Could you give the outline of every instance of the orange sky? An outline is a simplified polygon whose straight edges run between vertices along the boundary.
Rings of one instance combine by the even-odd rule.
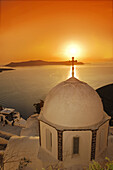
[[[0,64],[4,64],[13,61],[38,60],[38,59],[55,61],[58,60],[69,60],[71,56],[67,56],[65,53],[66,48],[71,44],[76,44],[82,49],[79,56],[74,56],[80,61],[88,62],[101,61],[109,61],[113,60],[112,49],[112,18],[112,1],[108,0],[104,1],[103,0],[97,1],[98,0],[93,1],[91,0],[87,1],[83,0],[68,1],[50,0],[52,1],[25,0],[19,1],[21,0],[6,0],[0,1],[1,8],[1,19],[0,24],[1,28],[0,37]]]

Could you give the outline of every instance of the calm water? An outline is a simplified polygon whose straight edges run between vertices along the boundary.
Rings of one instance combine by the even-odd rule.
[[[71,67],[69,66],[39,66],[35,67],[28,67],[16,68],[16,70],[12,71],[8,71],[0,73],[0,105],[2,105],[5,107],[12,107],[14,108],[21,113],[24,118],[26,118],[32,114],[35,110],[33,106],[33,104],[39,102],[40,99],[45,99],[45,97],[51,88],[58,84],[60,82],[70,77],[70,73]],[[95,89],[113,82],[113,64],[106,64],[98,65],[94,64],[96,65],[86,65],[76,66],[75,71],[75,75],[81,80],[86,82]]]

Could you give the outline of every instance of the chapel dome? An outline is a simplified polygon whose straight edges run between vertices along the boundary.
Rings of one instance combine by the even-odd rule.
[[[104,116],[103,106],[100,98],[96,91],[86,83],[83,82],[73,77],[67,80],[62,82],[54,87],[48,94],[45,100],[44,105],[42,112],[44,118],[51,123],[62,126],[71,127],[84,127],[91,126],[97,124],[103,120]]]

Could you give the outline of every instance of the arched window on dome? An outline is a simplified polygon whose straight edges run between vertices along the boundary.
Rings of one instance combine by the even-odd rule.
[[[73,154],[79,154],[79,137],[73,137]]]
[[[49,129],[46,129],[46,145],[47,151],[48,149],[51,153],[52,149],[52,134]]]

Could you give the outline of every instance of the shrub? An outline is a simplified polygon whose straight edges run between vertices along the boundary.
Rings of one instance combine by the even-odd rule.
[[[104,165],[102,165],[99,163],[93,160],[89,165],[88,170],[113,170],[113,159],[112,161],[107,157],[106,156]]]

